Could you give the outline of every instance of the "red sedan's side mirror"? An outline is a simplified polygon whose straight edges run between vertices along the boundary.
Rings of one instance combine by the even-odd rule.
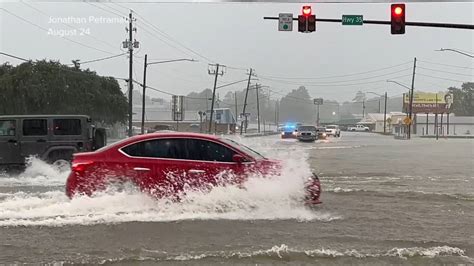
[[[245,159],[242,155],[238,154],[234,154],[232,158],[233,161],[237,163],[241,163],[245,161]]]

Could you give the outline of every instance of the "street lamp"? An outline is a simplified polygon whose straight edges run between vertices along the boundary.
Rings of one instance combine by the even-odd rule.
[[[387,105],[387,93],[386,91],[384,95],[383,95],[373,92],[365,92],[368,93],[374,94],[380,97],[383,97],[385,101],[384,104],[384,135],[386,132],[386,121]],[[379,113],[381,112],[380,103],[380,98],[379,101]]]
[[[438,50],[434,50],[437,51],[450,51],[458,53],[469,57],[474,58],[474,55],[466,53],[456,49],[448,49],[450,48],[446,49],[442,48]]]
[[[387,80],[387,82],[398,84],[398,85],[408,89],[409,91],[409,114],[407,111],[407,117],[408,115],[411,120],[412,116],[413,104],[414,91],[414,87],[411,88],[403,84],[396,81],[391,80]],[[410,124],[408,128],[408,139],[410,139],[411,121]],[[403,94],[403,104],[405,100],[405,97]]]
[[[378,96],[382,98],[383,97],[385,97],[383,95],[373,92],[365,92],[368,93],[373,94]],[[381,103],[379,98],[379,104],[378,113],[382,112],[381,111]]]
[[[390,80],[386,80],[386,82],[389,82],[397,84],[410,90],[411,90],[411,88],[403,84],[396,81]]]
[[[147,63],[147,54],[145,54],[144,67],[143,81],[142,88],[143,86],[142,101],[142,111],[141,130],[141,134],[144,134],[144,130],[145,112],[145,101],[146,81],[146,74],[148,65],[160,64],[167,63],[183,61],[187,61],[194,62],[197,60],[191,59],[182,59],[166,60],[153,62]]]

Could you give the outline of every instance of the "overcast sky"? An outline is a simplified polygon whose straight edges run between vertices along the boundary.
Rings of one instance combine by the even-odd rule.
[[[406,89],[395,84],[385,82],[388,78],[410,85],[414,57],[420,59],[414,89],[424,91],[439,91],[451,86],[460,86],[463,81],[473,81],[474,68],[473,59],[453,52],[436,52],[441,48],[454,48],[473,53],[474,31],[470,30],[407,27],[405,35],[391,35],[389,25],[342,26],[338,23],[328,23],[318,22],[316,32],[308,34],[298,33],[296,21],[293,32],[279,32],[277,20],[263,20],[263,16],[276,16],[280,13],[300,14],[301,4],[227,3],[124,3],[2,2],[0,12],[0,51],[29,59],[52,59],[67,63],[74,59],[86,61],[124,53],[122,43],[128,36],[124,28],[129,25],[116,20],[121,16],[128,16],[129,9],[133,9],[137,27],[136,40],[140,42],[140,48],[135,50],[134,79],[142,81],[143,69],[143,55],[148,54],[149,61],[168,59],[193,58],[199,62],[181,62],[149,66],[147,82],[150,86],[177,94],[183,94],[213,87],[213,77],[208,74],[208,63],[216,62],[227,66],[225,74],[219,78],[219,84],[245,79],[248,67],[255,69],[261,84],[270,86],[272,90],[284,93],[303,85],[307,87],[312,97],[340,100],[351,100],[358,90],[380,93],[387,91],[389,96],[401,95]],[[408,3],[406,21],[423,21],[474,24],[474,3]],[[390,20],[389,4],[322,4],[311,4],[318,18],[339,18],[344,14],[361,14],[365,19]],[[113,59],[82,65],[96,71],[101,75],[128,78],[128,57],[124,55]],[[244,89],[245,82],[218,90],[222,98],[227,91]],[[0,55],[0,63],[8,61],[15,65],[22,61]],[[66,30],[71,41],[54,35]],[[71,16],[82,21],[59,22]],[[156,92],[149,92],[152,97],[170,97]],[[116,19],[114,23],[107,23],[106,19]],[[458,68],[439,64],[465,67]]]

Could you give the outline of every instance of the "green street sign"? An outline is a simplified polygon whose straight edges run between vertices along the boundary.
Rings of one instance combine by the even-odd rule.
[[[343,15],[342,18],[342,25],[363,25],[363,15]]]

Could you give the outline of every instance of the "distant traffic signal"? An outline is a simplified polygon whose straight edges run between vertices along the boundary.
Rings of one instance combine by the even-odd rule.
[[[391,7],[391,34],[405,34],[405,4],[392,4]]]
[[[316,28],[316,19],[315,15],[312,15],[312,11],[311,6],[303,6],[302,9],[302,15],[298,15],[298,31],[301,32],[314,32]]]

